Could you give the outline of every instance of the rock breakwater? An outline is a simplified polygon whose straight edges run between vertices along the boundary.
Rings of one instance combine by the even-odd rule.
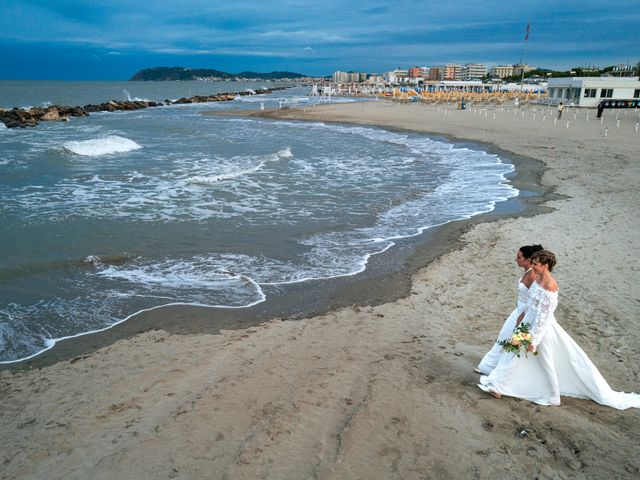
[[[46,107],[16,108],[6,110],[0,109],[0,121],[8,128],[20,128],[33,127],[44,121],[67,121],[72,117],[86,116],[95,112],[110,112],[135,110],[166,105],[230,101],[239,96],[258,94],[266,94],[285,89],[289,87],[274,87],[260,89],[250,92],[246,91],[234,93],[230,92],[206,96],[199,95],[190,97],[185,97],[175,100],[165,100],[160,102],[139,100],[135,101],[127,100],[122,101],[114,100],[98,104],[90,104],[83,106],[61,106],[55,105]]]

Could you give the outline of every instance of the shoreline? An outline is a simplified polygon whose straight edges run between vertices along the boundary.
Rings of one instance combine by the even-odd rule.
[[[263,286],[268,299],[253,306],[235,309],[183,304],[160,305],[131,315],[115,324],[96,331],[82,333],[57,341],[54,346],[30,358],[0,364],[0,370],[18,371],[31,368],[41,368],[60,362],[77,359],[89,355],[98,349],[146,331],[161,329],[177,334],[217,333],[222,329],[238,329],[251,327],[277,319],[299,319],[320,315],[353,305],[372,306],[394,301],[409,295],[411,290],[411,275],[442,255],[460,247],[462,234],[474,225],[499,219],[537,214],[542,203],[554,194],[547,191],[537,191],[543,167],[539,161],[529,165],[532,160],[506,152],[485,143],[434,135],[430,137],[462,147],[466,146],[498,155],[501,159],[514,165],[514,172],[509,175],[509,183],[520,191],[534,192],[523,198],[520,194],[505,201],[498,202],[494,210],[467,218],[428,228],[422,234],[395,240],[392,250],[370,256],[365,271],[347,276],[300,282],[275,287]],[[251,110],[215,111],[214,115],[252,116],[256,113]],[[189,326],[172,320],[173,315],[189,318]],[[388,130],[402,133],[410,130],[389,128]]]
[[[220,329],[220,333],[184,333],[179,335],[161,328],[114,340],[91,353],[37,369],[0,372],[0,390],[3,399],[2,440],[7,447],[3,462],[9,477],[34,478],[49,476],[72,478],[208,478],[213,470],[222,478],[321,478],[334,479],[511,478],[523,475],[542,478],[632,478],[640,472],[636,449],[640,441],[640,411],[616,411],[589,401],[563,397],[560,407],[544,407],[512,398],[495,399],[478,390],[473,367],[490,346],[513,302],[518,271],[512,260],[519,245],[541,242],[560,256],[556,274],[562,288],[557,319],[579,343],[615,390],[638,391],[637,359],[640,352],[637,294],[640,268],[637,184],[640,174],[636,159],[640,137],[629,133],[635,119],[625,119],[620,130],[611,126],[605,138],[596,122],[572,128],[534,122],[530,115],[490,119],[469,111],[448,113],[432,107],[371,102],[275,112],[280,117],[384,126],[484,142],[519,156],[537,159],[545,165],[540,183],[543,197],[522,197],[533,203],[531,215],[513,215],[467,225],[456,245],[412,271],[410,291],[393,302],[340,308],[309,318],[276,320],[237,330]],[[188,321],[192,318],[167,311],[173,322]],[[416,253],[416,259],[423,262],[429,251]]]

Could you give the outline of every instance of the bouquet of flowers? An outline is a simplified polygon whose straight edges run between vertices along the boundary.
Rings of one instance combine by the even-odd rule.
[[[532,335],[529,330],[530,326],[529,324],[522,323],[516,327],[510,339],[499,341],[498,344],[502,346],[502,351],[514,353],[518,358],[523,352],[526,358],[528,355],[528,349],[532,343]],[[532,354],[537,355],[538,351],[534,351]]]

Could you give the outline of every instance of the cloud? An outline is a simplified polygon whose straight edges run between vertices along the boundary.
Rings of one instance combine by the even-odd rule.
[[[595,0],[567,0],[562,4],[549,0],[534,3],[517,0],[510,3],[494,0],[462,0],[457,3],[418,3],[410,0],[357,2],[353,0],[272,0],[268,2],[219,0],[212,2],[197,0],[109,0],[0,0],[0,42],[12,50],[36,52],[40,48],[42,58],[53,47],[60,51],[92,53],[115,62],[171,61],[171,56],[201,64],[225,61],[231,63],[242,57],[242,69],[252,69],[250,62],[295,70],[296,66],[327,70],[366,68],[377,72],[406,63],[425,65],[452,62],[461,63],[491,60],[500,63],[516,62],[523,56],[525,27],[531,23],[527,60],[534,64],[549,65],[555,61],[583,63],[592,59],[637,59],[640,45],[636,31],[639,17],[636,0],[618,0],[614,9]]]

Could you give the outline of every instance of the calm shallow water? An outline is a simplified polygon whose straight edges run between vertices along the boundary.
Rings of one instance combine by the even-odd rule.
[[[94,114],[65,123],[44,123],[32,130],[0,130],[0,351],[1,362],[28,357],[51,346],[56,339],[106,328],[141,310],[178,303],[240,309],[266,300],[263,286],[353,275],[365,270],[369,257],[393,247],[394,240],[419,234],[427,228],[492,210],[495,204],[519,193],[505,179],[514,168],[494,155],[413,134],[394,133],[377,128],[200,115],[203,110],[222,109],[309,103],[307,88],[261,96],[239,97],[235,102],[161,107],[130,112]]]

